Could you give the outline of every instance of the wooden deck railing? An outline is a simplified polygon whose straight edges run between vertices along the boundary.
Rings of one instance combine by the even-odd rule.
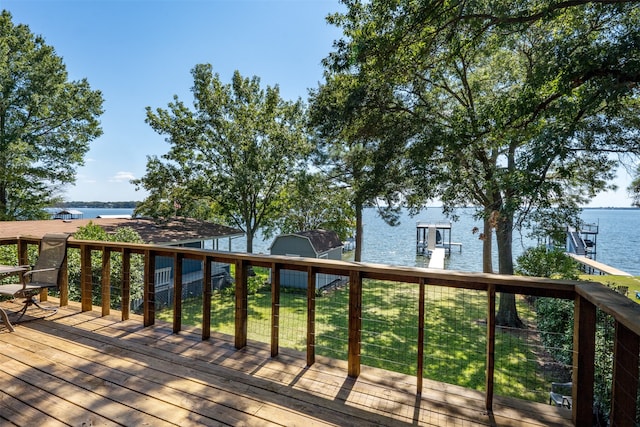
[[[272,271],[271,356],[278,355],[280,275],[282,269],[308,272],[306,344],[306,363],[311,366],[315,361],[315,272],[349,277],[348,338],[348,375],[355,377],[359,375],[361,362],[362,304],[362,285],[364,278],[415,284],[419,287],[417,382],[417,394],[422,392],[423,367],[425,285],[475,290],[485,292],[487,305],[486,368],[486,409],[490,411],[493,405],[496,332],[496,294],[507,293],[574,300],[573,402],[572,413],[574,425],[591,425],[593,412],[596,318],[596,308],[601,309],[615,320],[615,332],[613,358],[613,376],[610,419],[610,425],[632,425],[636,423],[636,408],[640,343],[640,306],[610,289],[597,283],[423,269],[303,258],[232,253],[153,245],[69,240],[69,247],[79,249],[81,256],[81,304],[83,312],[93,310],[91,260],[93,250],[105,254],[122,253],[122,320],[129,318],[130,263],[133,253],[144,256],[144,294],[143,317],[145,327],[155,323],[154,273],[156,256],[173,257],[174,275],[173,332],[178,333],[182,327],[182,261],[186,259],[203,261],[203,277],[211,277],[211,262],[227,263],[235,266],[235,347],[241,348],[247,345],[248,293],[247,283],[249,267],[267,267]],[[110,256],[103,256],[101,282],[102,315],[108,315],[110,308]],[[210,338],[211,312],[211,286],[203,286],[202,340]],[[38,238],[19,237],[14,239],[0,239],[0,245],[17,245],[20,264],[27,264],[27,246],[39,244]],[[60,305],[68,304],[67,274],[63,274],[60,292]]]

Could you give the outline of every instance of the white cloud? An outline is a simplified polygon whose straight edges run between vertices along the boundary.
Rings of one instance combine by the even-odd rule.
[[[131,172],[122,171],[119,171],[108,181],[113,182],[127,182],[133,179],[135,179],[135,175]]]

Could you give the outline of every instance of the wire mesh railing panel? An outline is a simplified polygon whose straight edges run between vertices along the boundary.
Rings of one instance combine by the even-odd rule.
[[[271,318],[272,304],[270,282],[270,269],[255,267],[250,270],[248,280],[248,289],[247,338],[262,342],[269,343],[271,338]]]
[[[219,333],[226,334],[233,336],[235,333],[235,297],[233,284],[232,285],[223,289],[215,289],[212,291],[210,317],[211,331]]]
[[[423,376],[433,380],[481,390],[485,384],[487,296],[485,292],[426,285],[425,293],[425,315],[424,371]]]
[[[556,404],[567,409],[570,407],[570,398],[550,399],[551,393],[568,396],[572,393],[570,388],[554,390],[562,383],[571,382],[573,354],[573,301],[553,298],[540,298],[512,295],[521,325],[498,325],[496,329],[495,358],[495,394],[539,402]]]
[[[282,348],[289,348],[301,351],[306,350],[307,336],[307,295],[306,290],[295,288],[281,287],[280,292],[280,297],[278,327],[279,346]]]
[[[345,279],[337,282],[332,286],[324,288],[316,297],[315,309],[315,342],[316,354],[346,361],[348,353],[348,338],[349,286],[348,281]]]
[[[414,284],[402,283],[367,279],[362,283],[362,317],[361,358],[362,364],[409,374],[416,374],[418,322],[419,285]]]
[[[609,417],[611,413],[611,398],[613,374],[614,343],[615,331],[615,322],[613,318],[597,308],[596,313],[595,359],[594,372],[594,400],[593,404],[594,420],[594,424],[600,426],[605,426],[609,425]],[[639,425],[630,413],[624,425]],[[625,393],[630,393],[632,390],[624,390]],[[624,349],[624,343],[621,343],[621,349]]]

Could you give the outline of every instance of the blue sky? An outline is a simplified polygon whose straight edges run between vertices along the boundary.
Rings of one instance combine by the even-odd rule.
[[[128,180],[144,176],[147,155],[162,155],[169,147],[162,135],[156,134],[145,122],[145,107],[166,108],[175,95],[191,106],[192,67],[200,63],[210,63],[225,83],[229,82],[234,71],[238,70],[244,77],[258,76],[263,86],[279,85],[282,98],[306,100],[309,88],[315,88],[322,79],[321,61],[332,51],[332,43],[341,36],[341,30],[326,23],[325,16],[343,9],[338,0],[0,0],[0,8],[11,11],[14,23],[27,24],[33,33],[42,35],[64,60],[71,79],[87,78],[92,88],[103,92],[105,113],[100,117],[104,135],[93,141],[84,166],[78,169],[77,184],[66,188],[65,200],[100,201],[142,200],[146,194],[135,189]],[[630,199],[625,189],[631,178],[621,169],[617,183],[621,188],[616,192],[598,196],[589,206],[630,206]]]
[[[188,105],[192,105],[192,68],[198,63],[210,63],[226,84],[236,69],[245,77],[258,76],[263,87],[279,85],[282,97],[288,100],[307,99],[308,89],[315,88],[322,79],[323,68],[320,62],[331,52],[333,41],[341,36],[340,30],[326,23],[325,16],[341,9],[338,0],[46,0],[0,0],[0,8],[11,11],[14,23],[27,24],[33,33],[42,35],[63,59],[72,80],[87,78],[92,88],[103,92],[105,113],[100,117],[104,135],[93,141],[84,166],[78,169],[77,184],[66,189],[65,200],[100,201],[143,200],[145,192],[135,190],[128,180],[144,176],[147,155],[160,155],[168,151],[169,145],[145,123],[145,107],[166,108],[176,94]]]

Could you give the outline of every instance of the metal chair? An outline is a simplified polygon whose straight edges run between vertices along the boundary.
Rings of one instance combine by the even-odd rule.
[[[6,295],[14,298],[19,297],[25,297],[24,304],[17,318],[14,322],[20,320],[24,315],[29,307],[34,305],[43,310],[51,311],[50,315],[55,314],[58,310],[54,307],[43,307],[38,304],[34,297],[44,289],[59,287],[59,278],[61,269],[66,257],[68,234],[46,234],[41,241],[39,254],[36,263],[33,268],[25,272],[21,278],[21,283],[17,284],[0,284],[0,295]]]
[[[549,403],[559,407],[571,408],[572,404],[572,382],[566,382],[562,383],[558,382],[551,382],[551,390],[549,394]]]

